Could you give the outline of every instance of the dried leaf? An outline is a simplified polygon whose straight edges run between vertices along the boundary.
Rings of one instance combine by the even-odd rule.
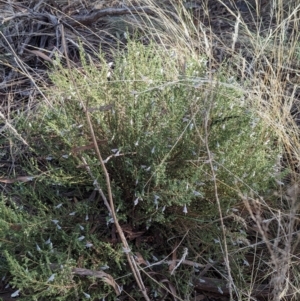
[[[136,252],[135,255],[135,261],[136,261],[138,265],[140,265],[145,264],[143,265],[148,266],[148,264],[139,252]]]
[[[7,178],[0,178],[0,182],[9,184],[17,182],[23,182],[23,183],[32,181],[35,177],[33,176],[21,176],[13,179]]]
[[[38,50],[32,50],[26,49],[26,51],[27,51],[34,54],[39,57],[43,58],[45,60],[51,62],[49,63],[53,63],[52,59],[50,59],[47,55],[42,52]]]
[[[19,294],[20,290],[19,290],[15,291],[15,292],[11,294],[11,297],[14,298],[18,296],[19,296]]]
[[[120,288],[112,276],[102,271],[95,271],[87,269],[81,268],[73,268],[72,272],[75,274],[83,276],[91,276],[96,278],[100,278],[105,282],[114,288],[115,291],[117,296],[119,296],[121,292],[121,290]]]
[[[177,299],[176,297],[177,295],[175,286],[167,279],[163,279],[163,280],[159,282],[163,283],[167,283],[169,290],[170,291],[174,301],[178,300]]]

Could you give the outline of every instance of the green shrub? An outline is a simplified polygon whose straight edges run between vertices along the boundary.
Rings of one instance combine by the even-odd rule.
[[[215,200],[214,182],[207,150],[211,153],[222,208],[224,212],[239,202],[238,191],[267,194],[274,185],[274,166],[280,150],[271,131],[265,128],[263,123],[247,103],[246,97],[234,82],[229,85],[223,77],[207,80],[205,58],[187,59],[185,68],[180,67],[175,53],[162,50],[151,44],[147,46],[129,41],[126,50],[115,54],[113,67],[109,66],[101,53],[96,63],[87,55],[81,53],[81,66],[71,70],[67,69],[57,60],[51,76],[54,86],[46,92],[51,105],[41,104],[35,112],[20,118],[18,126],[31,147],[26,155],[30,160],[19,159],[25,173],[35,176],[32,182],[14,183],[11,195],[3,198],[0,204],[1,252],[5,258],[0,270],[6,272],[10,280],[25,300],[79,300],[89,294],[91,301],[106,297],[113,299],[115,293],[112,286],[91,277],[81,277],[71,274],[74,267],[96,270],[107,265],[112,276],[116,278],[127,274],[126,259],[120,245],[111,242],[112,222],[100,196],[93,194],[94,184],[98,183],[105,194],[107,193],[104,176],[94,151],[90,132],[81,101],[88,107],[99,147],[111,179],[112,191],[120,222],[129,224],[139,229],[150,229],[153,224],[167,230],[176,231],[176,225],[171,223],[186,211],[186,223],[191,212],[197,224],[202,217],[208,220],[219,216]],[[212,224],[210,232],[202,233],[203,244],[210,244],[220,231],[218,224]],[[117,282],[127,284],[133,279],[126,277]],[[61,267],[53,271],[51,264]],[[85,162],[91,171],[91,175],[87,172]],[[211,251],[221,246],[210,246]],[[150,255],[145,247],[145,258]]]

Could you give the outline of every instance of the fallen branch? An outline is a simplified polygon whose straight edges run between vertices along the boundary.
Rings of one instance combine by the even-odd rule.
[[[90,25],[98,21],[99,21],[100,18],[110,16],[117,16],[129,14],[131,15],[134,14],[138,14],[145,13],[148,15],[154,15],[154,11],[151,8],[147,7],[134,7],[130,8],[126,7],[124,8],[109,8],[97,10],[94,10],[92,13],[84,15],[77,15],[70,17],[67,22],[66,20],[66,25],[72,26],[81,25],[79,24],[86,25]]]
[[[40,12],[36,12],[28,8],[23,9],[22,13],[15,13],[8,17],[2,19],[0,24],[3,24],[14,19],[19,18],[29,18],[34,19],[41,22],[48,23],[48,22],[53,25],[56,26],[61,22],[67,26],[74,27],[83,25],[87,26],[99,21],[101,18],[110,16],[133,15],[140,15],[143,13],[147,15],[155,15],[155,10],[147,6],[142,6],[140,7],[135,7],[113,8],[109,8],[94,10],[90,13],[82,15],[74,15],[68,16],[64,14],[63,16],[56,16],[50,13],[46,12],[42,13]],[[178,21],[178,16],[174,13],[169,11],[168,14],[170,14],[172,18]]]
[[[95,10],[88,14],[82,15],[76,15],[68,16],[66,15],[61,19],[65,25],[74,27],[80,25],[90,25],[96,22],[101,18],[109,16],[117,16],[129,14],[138,14],[145,13],[148,15],[154,15],[154,11],[149,7],[135,7],[129,8],[110,8]],[[59,25],[58,17],[54,15],[47,12],[46,13],[36,12],[28,8],[26,12],[16,13],[12,15],[1,20],[1,24],[3,24],[14,19],[19,18],[32,18],[37,20],[41,22],[49,22],[53,25]]]

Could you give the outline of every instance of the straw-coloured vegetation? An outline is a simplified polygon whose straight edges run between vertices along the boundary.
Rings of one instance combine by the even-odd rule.
[[[0,298],[7,300],[120,300],[298,300],[299,271],[298,267],[299,121],[299,1],[282,2],[278,0],[262,1],[159,1],[100,1],[0,2],[0,61],[1,125],[0,180],[2,191],[0,201]]]

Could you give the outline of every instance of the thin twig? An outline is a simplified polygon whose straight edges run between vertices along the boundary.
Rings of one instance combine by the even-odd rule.
[[[81,105],[85,113],[87,121],[90,131],[92,140],[94,144],[95,151],[104,173],[107,187],[108,198],[108,202],[113,220],[123,245],[123,250],[126,255],[129,264],[136,281],[146,301],[151,301],[148,295],[141,276],[140,271],[136,262],[132,254],[129,246],[123,231],[119,223],[118,219],[116,215],[112,193],[111,184],[110,178],[101,154],[97,141],[92,123],[90,118],[90,114],[78,90],[77,91],[77,95]],[[71,72],[71,68],[67,53],[67,49],[66,44],[63,25],[61,30],[62,38],[62,44],[64,44],[65,54],[66,60],[72,81],[75,89],[77,89],[77,86]]]
[[[93,174],[88,164],[87,163],[86,159],[82,156],[81,157],[82,162],[83,160],[84,166],[88,172],[93,181],[93,183],[95,187],[100,194],[104,202],[104,203],[108,210],[110,214],[112,213],[111,210],[111,208],[100,186],[96,178]]]
[[[188,248],[185,247],[184,250],[184,252],[180,260],[176,260],[177,264],[172,270],[170,274],[173,275],[176,269],[183,263],[185,259],[188,254]]]
[[[211,171],[214,184],[214,189],[216,202],[217,204],[220,217],[220,220],[222,231],[224,246],[224,260],[225,264],[228,274],[228,289],[230,297],[230,300],[233,300],[233,294],[232,290],[233,284],[233,279],[231,274],[231,270],[230,266],[228,249],[227,244],[226,233],[221,206],[219,197],[218,190],[217,180],[213,164],[213,156],[210,150],[208,138],[209,138],[209,126],[210,112],[213,106],[213,92],[209,100],[210,103],[204,117],[204,123],[205,137],[203,138],[196,126],[196,129],[200,138],[203,142],[205,145],[208,157],[208,162],[210,166]]]
[[[0,118],[2,118],[5,123],[4,127],[3,127],[5,130],[5,127],[9,128],[19,140],[20,140],[27,146],[29,146],[27,142],[24,139],[17,131],[9,122],[4,115],[0,112]],[[0,133],[2,130],[1,128]]]
[[[218,189],[216,178],[216,176],[213,164],[213,159],[211,151],[210,151],[208,139],[209,135],[208,131],[209,125],[209,114],[213,104],[213,100],[210,100],[210,107],[205,117],[205,143],[209,160],[209,162],[213,178],[215,195],[216,200],[220,217],[220,221],[223,235],[224,245],[224,259],[226,267],[228,274],[228,286],[230,298],[230,300],[233,300],[233,295],[232,291],[233,279],[231,275],[231,272],[229,260],[227,243],[225,226],[224,223],[223,218],[222,211],[219,198]]]

